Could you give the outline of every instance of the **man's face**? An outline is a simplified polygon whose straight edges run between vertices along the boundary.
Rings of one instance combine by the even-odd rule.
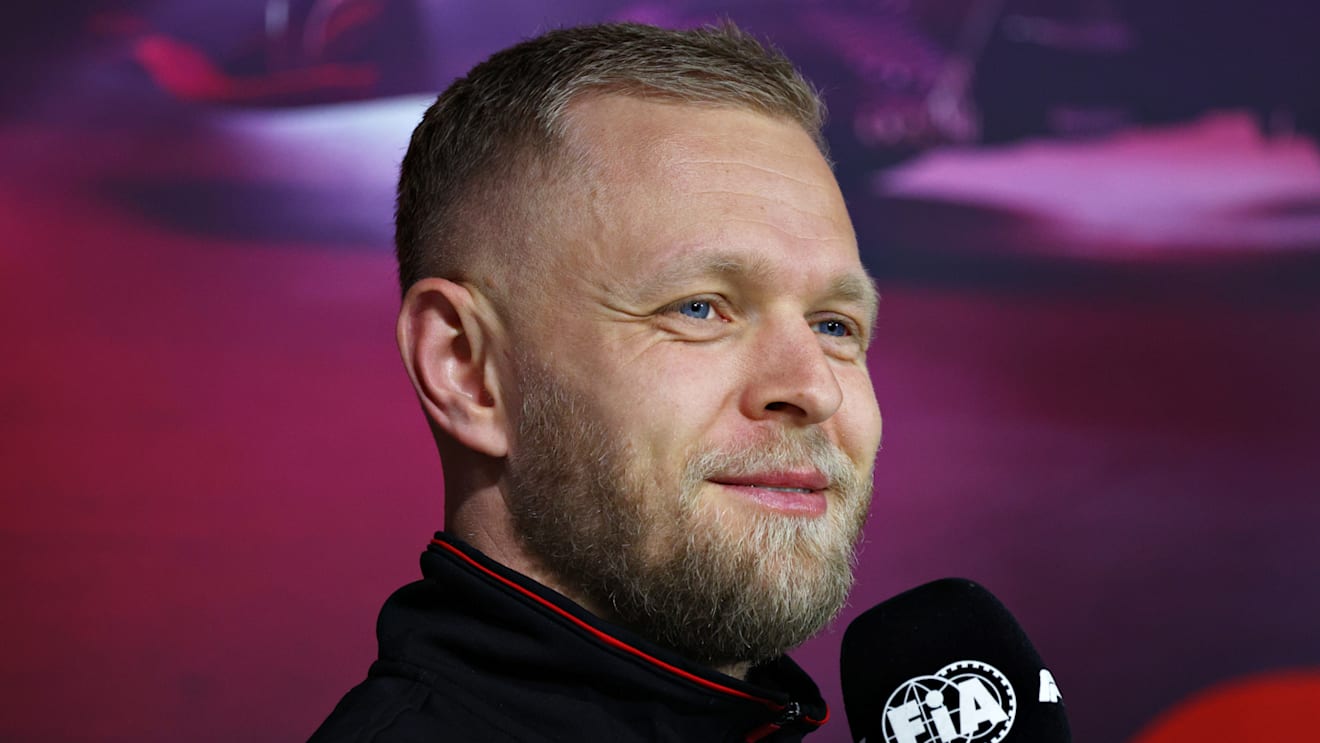
[[[803,642],[838,611],[851,584],[851,555],[870,500],[871,470],[882,427],[864,356],[874,317],[874,293],[859,261],[850,221],[830,169],[800,126],[745,111],[658,103],[603,95],[573,106],[571,147],[582,148],[588,172],[565,194],[557,221],[561,244],[542,247],[547,258],[514,326],[517,431],[509,454],[509,507],[529,549],[561,584],[628,626],[701,662],[719,666],[762,660]]]

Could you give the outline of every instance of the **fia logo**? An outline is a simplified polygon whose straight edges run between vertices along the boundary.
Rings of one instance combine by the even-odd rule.
[[[1016,695],[1008,679],[990,664],[969,660],[949,664],[933,675],[916,677],[903,683],[890,696],[885,706],[882,728],[886,743],[999,743],[1011,728],[1017,711]]]

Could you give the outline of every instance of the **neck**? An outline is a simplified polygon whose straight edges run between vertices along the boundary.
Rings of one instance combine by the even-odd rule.
[[[748,672],[751,666],[749,662],[740,662],[730,665],[724,665],[714,666],[714,669],[728,676],[745,681]]]
[[[564,582],[540,558],[528,551],[516,528],[511,514],[505,504],[503,493],[496,487],[486,488],[458,497],[449,497],[454,492],[447,481],[445,529],[494,560],[563,595],[597,616],[610,621],[618,621],[608,609],[590,600],[580,591]]]

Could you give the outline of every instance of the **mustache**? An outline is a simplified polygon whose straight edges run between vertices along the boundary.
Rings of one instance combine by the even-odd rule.
[[[798,431],[785,431],[763,435],[758,441],[735,448],[700,451],[688,459],[687,478],[692,484],[718,476],[743,476],[778,471],[816,470],[827,478],[830,488],[836,490],[853,488],[859,477],[854,463],[817,428]]]

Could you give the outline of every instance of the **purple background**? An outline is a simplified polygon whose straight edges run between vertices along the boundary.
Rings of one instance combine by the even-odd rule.
[[[683,26],[725,14],[784,48],[823,90],[833,111],[828,131],[867,262],[885,296],[870,362],[886,429],[856,592],[838,623],[796,653],[825,689],[836,718],[815,740],[847,741],[837,677],[837,649],[846,621],[880,600],[929,579],[958,574],[985,583],[1019,616],[1059,680],[1078,741],[1125,741],[1184,698],[1217,684],[1270,671],[1320,668],[1320,385],[1320,167],[1314,10],[1299,0],[1274,0],[1238,17],[1233,3],[621,2],[269,2],[41,3],[4,29],[0,111],[0,435],[1,637],[0,739],[15,741],[285,740],[306,738],[373,658],[375,612],[389,591],[416,576],[416,557],[442,519],[441,469],[392,343],[397,299],[390,242],[393,178],[409,132],[435,92],[488,53],[550,26],[622,17]],[[975,70],[950,118],[929,113],[958,58]]]

